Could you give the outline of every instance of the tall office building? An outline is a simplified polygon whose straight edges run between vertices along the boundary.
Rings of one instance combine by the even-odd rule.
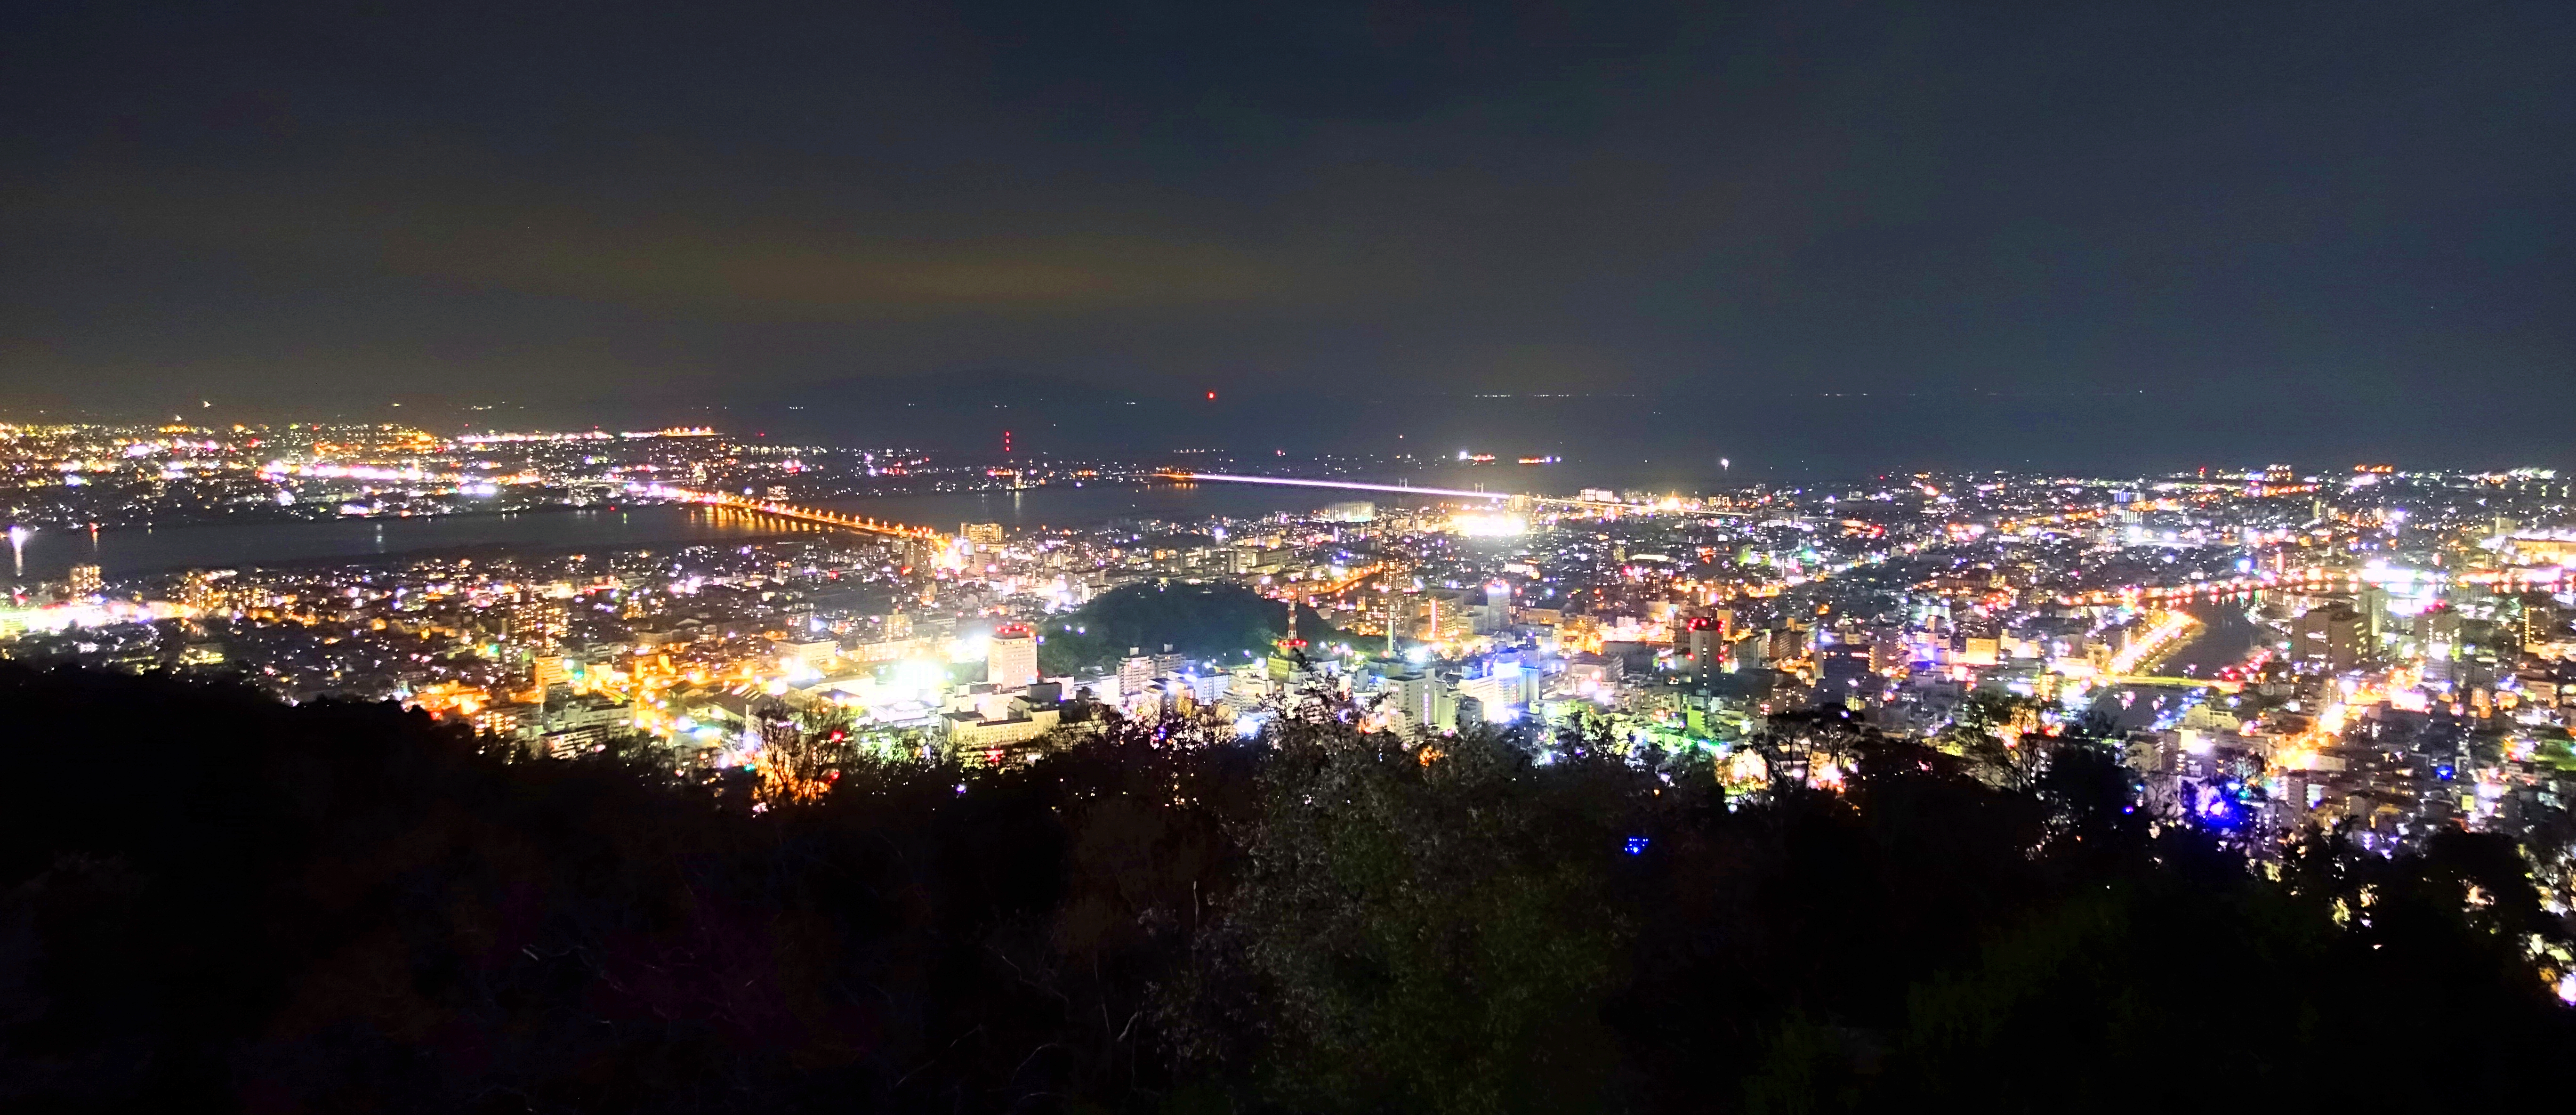
[[[1721,668],[1731,636],[1732,611],[1728,609],[1708,609],[1700,614],[1689,616],[1685,622],[1683,635],[1676,647],[1703,673]]]
[[[67,593],[72,598],[83,599],[99,595],[104,591],[102,568],[94,564],[78,564],[70,567],[67,573]]]
[[[2294,619],[2291,627],[2293,659],[2338,673],[2355,668],[2362,658],[2364,619],[2348,604],[2337,601],[2307,611]]]
[[[1417,731],[1436,731],[1456,727],[1455,693],[1438,679],[1418,670],[1407,669],[1391,673],[1385,679],[1385,696],[1380,706],[1382,712],[1402,714],[1407,727]]]
[[[1017,690],[1036,683],[1039,677],[1036,639],[1032,629],[1022,624],[1002,624],[995,628],[988,647],[987,662],[987,680],[1001,691]]]

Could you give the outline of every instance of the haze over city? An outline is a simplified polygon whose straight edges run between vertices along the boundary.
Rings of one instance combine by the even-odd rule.
[[[72,7],[30,14],[8,38],[2,406],[142,417],[212,399],[231,420],[498,406],[551,425],[665,424],[731,411],[802,438],[888,430],[880,392],[963,407],[1090,395],[1173,407],[1149,423],[1095,410],[1045,433],[1066,449],[1168,450],[1173,421],[1232,450],[1386,451],[1394,433],[1450,441],[1482,428],[1613,457],[1629,442],[1786,466],[2132,468],[2398,457],[2461,467],[2567,462],[2553,397],[2576,366],[2569,239],[2575,129],[2564,4],[1878,6],[1642,5],[763,5],[748,9]],[[1490,394],[1596,396],[1589,404],[1481,406]],[[953,450],[986,442],[961,420]]]

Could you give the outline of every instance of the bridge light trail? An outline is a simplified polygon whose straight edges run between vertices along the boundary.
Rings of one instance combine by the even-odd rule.
[[[1504,501],[1514,498],[1512,493],[1483,492],[1451,489],[1292,478],[1264,477],[1172,471],[1160,474],[1168,478],[1258,484],[1445,496]]]

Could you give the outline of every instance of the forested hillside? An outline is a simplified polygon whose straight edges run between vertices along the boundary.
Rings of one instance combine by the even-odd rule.
[[[2002,790],[1957,759],[1818,717],[1777,727],[1830,740],[1856,771],[1832,794],[1788,781],[1729,802],[1705,767],[1643,765],[1595,740],[1561,739],[1544,765],[1511,737],[1448,738],[1429,751],[1335,725],[1291,727],[1254,741],[1129,728],[1010,773],[850,762],[820,803],[753,809],[748,780],[677,786],[617,757],[503,764],[462,736],[385,707],[281,706],[229,689],[102,674],[0,670],[0,716],[16,759],[0,798],[0,1106],[14,1111],[1759,1111],[2385,1108],[2418,1100],[2460,1111],[2556,1087],[2546,1069],[2576,1036],[2529,959],[2551,928],[2510,845],[2463,833],[2436,840],[2423,859],[2384,861],[2319,838],[2268,877],[2205,833],[2143,822],[2109,756],[2073,740],[2022,790]]]

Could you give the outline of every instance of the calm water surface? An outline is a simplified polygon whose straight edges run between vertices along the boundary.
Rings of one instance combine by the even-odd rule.
[[[21,580],[57,579],[73,564],[96,563],[109,578],[193,567],[240,567],[337,560],[358,560],[499,548],[560,552],[755,537],[782,533],[782,523],[681,506],[656,505],[612,510],[549,511],[512,514],[112,529],[96,531],[41,530],[12,550],[10,571]]]
[[[324,561],[355,561],[495,549],[560,552],[686,544],[777,536],[807,529],[773,518],[687,506],[649,505],[620,509],[286,523],[249,523],[88,531],[38,530],[8,555],[13,580],[59,580],[71,564],[94,563],[110,578],[197,567],[241,567]],[[1011,492],[937,494],[828,501],[836,509],[954,532],[964,522],[1000,522],[1013,529],[1090,526],[1127,516],[1187,520],[1216,515],[1248,518],[1283,511],[1310,511],[1344,499],[1369,498],[1360,492],[1209,485],[1054,486]]]
[[[2249,618],[2248,611],[2260,601],[2260,593],[2186,605],[2186,609],[2203,623],[2197,634],[2151,668],[2157,676],[2212,677],[2225,667],[2241,664],[2263,642],[2273,637],[2269,630]],[[2160,685],[2130,685],[2104,688],[2093,708],[2109,715],[2122,730],[2145,729],[2182,711],[2187,687]]]

